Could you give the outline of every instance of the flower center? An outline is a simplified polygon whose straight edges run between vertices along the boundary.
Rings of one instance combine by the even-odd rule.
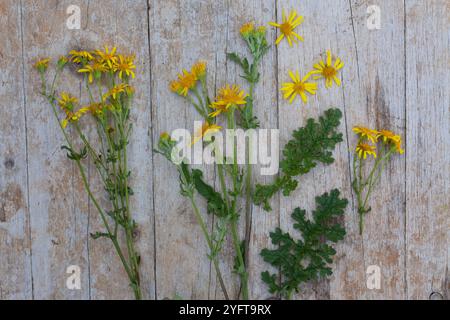
[[[335,76],[337,73],[336,69],[335,68],[330,66],[326,66],[323,70],[323,74],[326,78],[330,78]]]
[[[305,86],[304,83],[300,82],[296,82],[298,83],[295,83],[294,87],[294,91],[299,92],[303,92],[305,90]]]
[[[290,35],[293,30],[293,28],[291,24],[287,22],[283,22],[285,23],[281,24],[280,29],[281,32],[286,35]]]

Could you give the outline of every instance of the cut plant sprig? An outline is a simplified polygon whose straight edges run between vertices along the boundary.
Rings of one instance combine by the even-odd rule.
[[[127,83],[134,75],[133,70],[135,68],[132,56],[121,59],[121,55],[116,53],[116,48],[109,50],[106,46],[104,51],[71,50],[68,57],[64,56],[60,57],[55,66],[55,74],[49,86],[46,77],[50,59],[39,60],[35,65],[39,73],[42,81],[42,93],[50,104],[54,115],[58,122],[66,143],[62,148],[66,151],[69,159],[75,162],[79,170],[86,192],[99,213],[105,229],[91,234],[94,239],[103,238],[110,239],[127,274],[136,299],[142,298],[139,268],[140,258],[134,243],[134,235],[138,227],[132,217],[130,205],[130,197],[134,194],[129,182],[131,173],[128,168],[127,147],[132,126],[129,118],[134,92],[134,88]],[[68,63],[72,63],[77,72],[84,75],[84,81],[89,103],[83,106],[79,104],[79,99],[66,92],[57,93],[56,89],[59,77]],[[108,195],[109,202],[102,206],[93,191],[86,174],[86,165],[83,160],[87,158],[92,159],[97,172]],[[85,133],[80,123],[88,116],[94,119],[97,136],[93,137]],[[123,233],[125,240],[123,245],[119,239]],[[78,151],[76,146],[81,144],[81,148]],[[73,90],[79,90],[78,84]]]
[[[332,245],[343,239],[346,233],[344,227],[335,221],[344,215],[348,201],[340,197],[340,191],[336,189],[316,198],[316,209],[312,214],[312,219],[307,219],[306,211],[299,208],[295,209],[291,216],[294,221],[293,227],[301,233],[302,239],[296,240],[288,233],[283,232],[279,227],[269,235],[276,249],[262,249],[261,254],[264,260],[279,270],[279,274],[272,274],[266,271],[261,274],[262,279],[268,286],[271,293],[280,295],[289,300],[295,292],[299,292],[301,284],[329,276],[333,273],[330,265],[336,252]]]
[[[357,203],[357,209],[359,216],[359,229],[361,236],[364,228],[364,216],[372,210],[369,204],[370,197],[373,193],[375,187],[379,180],[386,165],[395,154],[403,154],[402,143],[401,136],[389,130],[375,130],[360,126],[357,126],[352,129],[358,136],[358,141],[355,148],[353,159],[353,179],[352,186],[356,195]]]
[[[282,152],[283,158],[280,163],[282,173],[272,184],[264,185],[256,185],[254,197],[254,204],[263,206],[266,211],[272,210],[269,201],[275,194],[281,190],[284,196],[288,196],[298,187],[298,181],[293,178],[306,174],[320,163],[328,165],[334,162],[332,152],[338,143],[342,142],[343,138],[342,134],[337,132],[342,116],[342,112],[338,109],[329,109],[320,117],[318,121],[314,119],[308,119],[305,126],[293,132],[292,139],[287,143]]]

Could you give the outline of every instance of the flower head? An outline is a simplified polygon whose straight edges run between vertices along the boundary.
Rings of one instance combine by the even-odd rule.
[[[115,86],[106,93],[103,97],[104,100],[106,100],[106,98],[111,97],[116,100],[121,95],[119,94],[125,93],[129,96],[131,96],[134,92],[134,88],[128,84],[124,83],[122,83]]]
[[[372,142],[372,143],[376,143],[378,139],[379,135],[379,132],[376,130],[371,129],[364,127],[357,126],[353,128],[353,131],[357,134],[362,138],[366,138]]]
[[[61,122],[61,126],[64,128],[66,128],[69,122],[76,122],[80,120],[83,115],[89,112],[89,108],[85,107],[84,107],[82,108],[81,108],[75,112],[70,111],[66,111],[66,118]]]
[[[216,96],[216,101],[212,103],[211,108],[216,110],[209,115],[216,118],[220,113],[225,112],[234,105],[236,106],[240,105],[244,105],[247,103],[245,99],[247,96],[243,90],[241,90],[239,86],[235,85],[231,86],[227,84],[227,85],[220,89],[217,98]]]
[[[361,142],[357,144],[356,151],[357,155],[358,153],[359,158],[363,158],[366,159],[367,157],[367,155],[371,155],[375,158],[377,157],[376,150],[376,146],[371,145],[366,143]]]
[[[114,64],[113,68],[114,72],[118,72],[119,79],[123,79],[124,76],[128,77],[127,78],[131,76],[133,78],[135,77],[135,73],[132,71],[137,68],[134,64],[134,56],[125,56],[118,54],[117,59]]]
[[[207,69],[206,62],[204,61],[198,61],[192,66],[191,73],[198,79],[199,79],[203,78],[206,74],[206,67]]]
[[[402,144],[401,138],[400,140],[394,142],[396,150],[396,152],[400,154],[401,155],[405,153],[404,149],[403,151],[401,144]]]
[[[84,65],[93,60],[94,58],[90,52],[86,51],[79,51],[73,50],[69,52],[69,53],[71,57],[72,58],[70,58],[72,62],[77,63]]]
[[[244,24],[243,24],[241,28],[240,29],[240,34],[245,38],[249,36],[254,30],[254,22],[249,22]]]
[[[289,75],[292,80],[292,82],[283,83],[282,91],[284,92],[284,99],[289,99],[289,102],[292,103],[297,95],[299,95],[305,104],[307,101],[307,93],[314,95],[317,90],[317,83],[306,82],[310,77],[309,72],[305,77],[301,78],[298,70],[295,75],[292,71],[289,71]]]
[[[335,58],[334,64],[331,52],[328,49],[326,61],[321,60],[320,62],[314,65],[315,70],[310,73],[317,75],[313,77],[315,80],[323,78],[325,79],[326,87],[331,88],[334,80],[337,86],[341,86],[341,82],[337,75],[339,70],[343,68],[344,64],[339,58]]]
[[[209,134],[212,134],[221,130],[222,128],[221,126],[214,124],[210,124],[206,122],[207,123],[204,123],[200,129],[195,133],[194,138],[192,142],[192,145],[196,143],[204,137]]]
[[[51,59],[49,58],[44,58],[46,59],[41,59],[37,61],[34,65],[34,68],[38,70],[39,72],[43,73],[48,69],[48,65]]]
[[[58,60],[57,64],[60,69],[64,68],[65,66],[69,61],[69,60],[66,56],[62,55],[64,56],[60,56],[60,58]]]
[[[87,73],[88,77],[89,83],[92,83],[95,78],[97,80],[101,78],[101,74],[108,71],[107,66],[102,62],[100,60],[96,59],[97,60],[92,61],[88,64],[85,65],[77,71],[80,73]]]
[[[57,99],[58,103],[61,108],[62,109],[67,112],[68,110],[69,112],[73,111],[75,104],[79,103],[78,102],[78,99],[70,94],[66,92],[62,92],[60,96],[60,99]]]
[[[110,70],[113,70],[113,67],[117,60],[116,52],[117,48],[115,47],[112,48],[110,52],[109,48],[105,45],[104,50],[105,51],[96,50],[95,53],[98,57],[100,61],[108,66]]]
[[[195,87],[198,79],[197,79],[196,75],[184,69],[181,74],[178,74],[178,78],[175,82],[171,82],[170,87],[172,91],[176,92],[180,95],[185,96],[187,96],[188,92]],[[175,91],[174,88],[178,88]]]
[[[284,9],[282,12],[282,22],[281,24],[274,22],[270,22],[269,25],[273,26],[280,29],[281,34],[277,39],[275,43],[278,45],[285,36],[289,44],[292,48],[292,43],[298,43],[298,40],[303,41],[304,39],[294,31],[304,20],[304,17],[299,15],[294,9],[290,12],[288,17],[286,17]]]
[[[380,130],[378,133],[378,138],[382,138],[383,142],[385,143],[392,142],[396,142],[401,140],[401,136],[397,135],[391,131],[387,130]]]

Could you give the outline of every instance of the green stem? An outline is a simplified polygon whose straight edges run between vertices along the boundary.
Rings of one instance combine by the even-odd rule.
[[[197,206],[193,195],[189,195],[189,198],[195,214],[197,221],[201,228],[208,245],[210,252],[212,253],[214,249],[213,243],[207,229],[206,224],[203,219]],[[221,288],[224,294],[226,300],[229,300],[229,298],[223,278],[219,265],[217,258],[218,257],[212,256],[211,258],[213,262],[216,273],[218,277]],[[181,173],[181,168],[180,171]]]
[[[238,273],[239,273],[241,280],[243,300],[248,300],[248,275],[246,271],[245,263],[241,248],[240,240],[238,234],[238,226],[239,216],[236,211],[237,198],[238,194],[238,180],[239,170],[237,162],[237,146],[234,140],[233,143],[233,198],[231,208],[232,221],[231,222],[231,230],[233,243],[237,256],[239,267]],[[232,106],[231,110],[228,113],[228,128],[232,130],[236,130],[235,115],[235,106]]]

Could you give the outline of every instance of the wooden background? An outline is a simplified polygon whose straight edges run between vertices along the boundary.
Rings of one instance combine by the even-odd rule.
[[[148,0],[45,0],[0,0],[0,299],[127,299],[132,297],[125,274],[108,240],[93,240],[87,235],[101,229],[98,214],[88,201],[76,169],[61,150],[62,137],[48,105],[38,94],[39,79],[31,64],[39,57],[48,56],[55,58],[75,47],[91,48],[115,44],[123,51],[136,52],[138,63],[136,103],[133,112],[134,130],[130,150],[135,195],[132,204],[135,218],[139,224],[138,246],[142,256],[143,290],[146,298],[223,298],[213,269],[205,256],[206,246],[187,201],[178,194],[177,173],[166,161],[151,151],[161,131],[193,126],[193,121],[199,118],[188,105],[168,90],[168,83],[182,67],[188,68],[197,59],[208,60],[210,92],[228,82],[243,84],[236,65],[226,61],[225,52],[246,50],[237,32],[241,24],[249,20],[262,24],[281,18],[281,8],[295,8],[306,18],[299,31],[306,41],[290,49],[285,41],[277,48],[273,47],[263,61],[262,78],[256,90],[256,112],[265,128],[280,128],[281,146],[287,141],[292,130],[331,106],[340,107],[345,116],[341,129],[346,137],[335,152],[336,162],[330,167],[320,166],[301,179],[300,187],[291,198],[276,197],[273,203],[274,211],[268,214],[253,206],[250,263],[249,261],[251,298],[264,299],[270,296],[260,278],[260,272],[267,269],[258,252],[269,244],[268,233],[278,226],[287,229],[291,226],[290,213],[297,206],[312,208],[315,196],[336,187],[341,188],[348,199],[353,200],[350,184],[350,148],[356,143],[351,127],[360,124],[393,129],[404,137],[407,153],[391,162],[372,201],[372,212],[367,216],[364,236],[358,235],[358,218],[354,206],[349,206],[345,218],[348,236],[338,245],[333,277],[304,287],[298,299],[428,299],[434,291],[434,297],[450,298],[449,253],[450,236],[449,215],[449,101],[450,67],[449,50],[450,2],[446,0],[325,0],[296,1],[266,0]],[[288,78],[287,69],[306,71],[329,48],[347,63],[341,75],[344,86],[327,90],[321,85],[318,93],[306,106],[290,105],[283,100],[278,87]],[[82,278],[82,290],[68,290],[66,268],[70,265],[80,265]],[[81,30],[68,30],[66,9],[71,3],[81,7]],[[381,266],[381,290],[369,290],[366,286],[366,267]],[[381,7],[381,30],[367,29],[367,7],[374,4]],[[229,244],[222,258],[222,267],[230,283],[236,283],[236,277],[229,275],[234,256]],[[79,78],[67,75],[61,88],[82,90]],[[276,29],[269,28],[270,43],[276,39]],[[207,177],[214,180],[214,170],[207,168]],[[259,181],[269,181],[273,177],[255,177]]]

